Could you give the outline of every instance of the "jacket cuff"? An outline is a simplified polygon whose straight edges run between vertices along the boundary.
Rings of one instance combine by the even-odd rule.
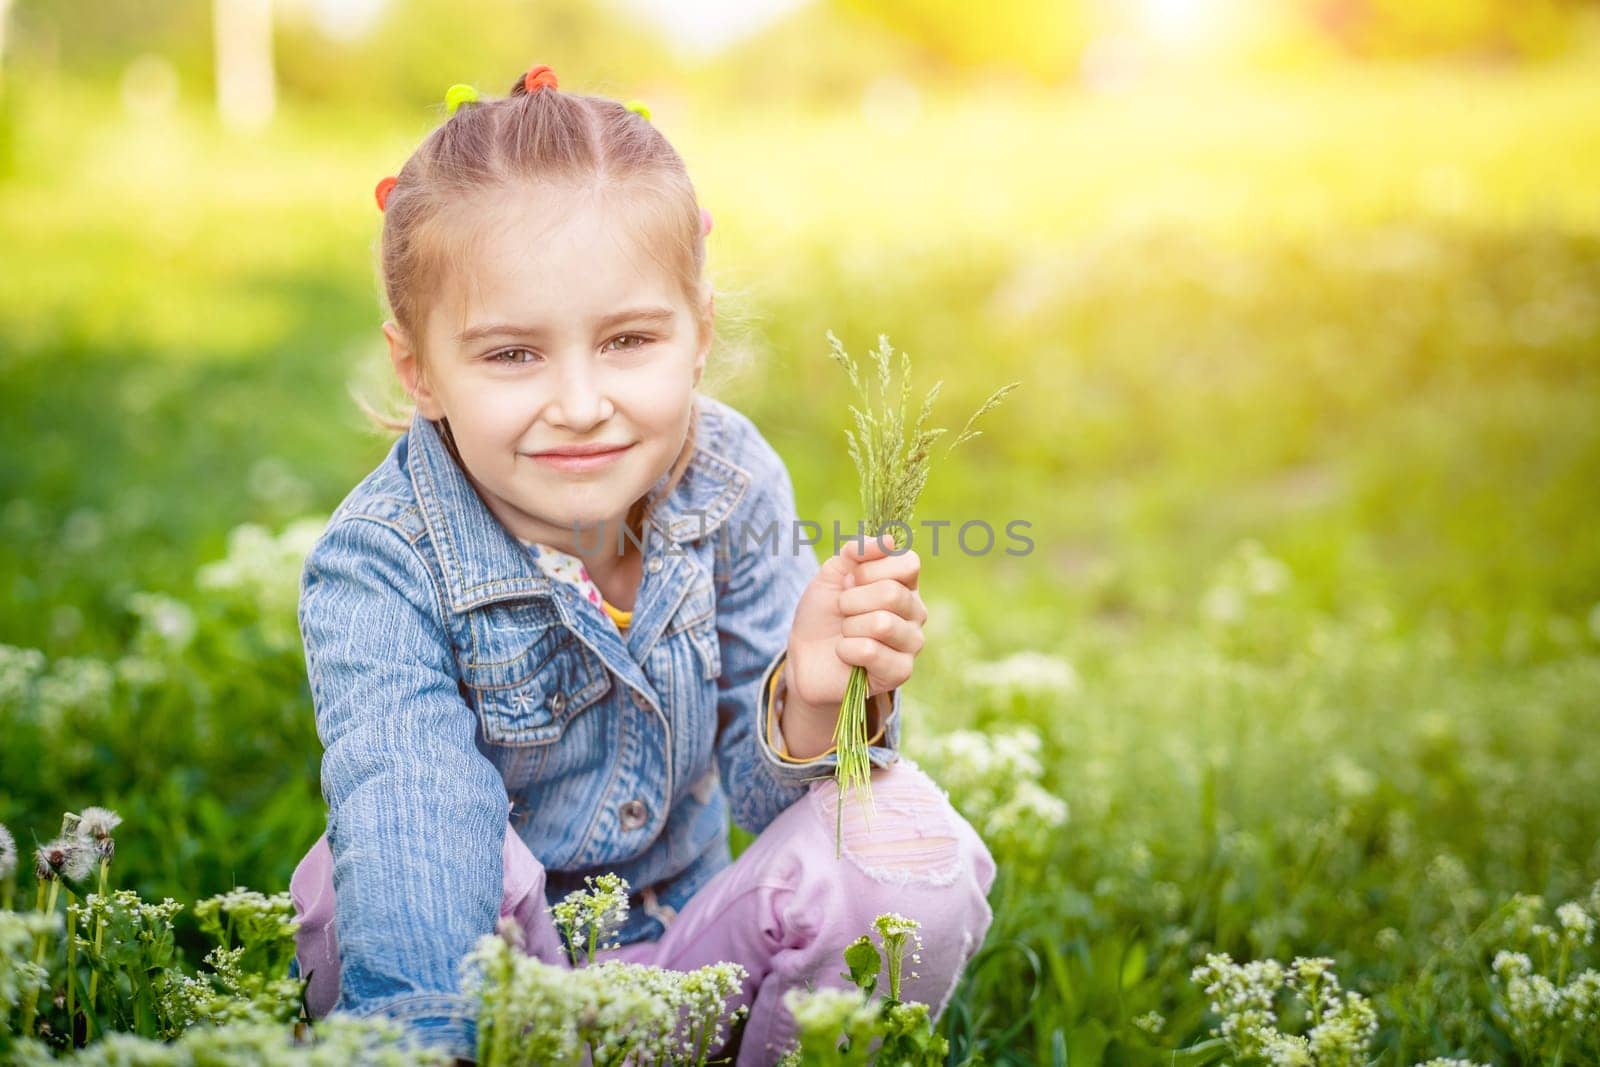
[[[822,753],[809,759],[800,759],[789,755],[776,721],[787,689],[784,674],[786,649],[779,652],[763,674],[756,708],[758,717],[756,734],[763,759],[781,781],[801,783],[832,775],[837,763],[836,746],[831,746]],[[884,767],[898,759],[901,693],[898,687],[889,694],[879,694],[871,698],[880,710],[887,706],[887,712],[882,714],[878,730],[869,740],[868,753],[870,765]]]
[[[386,1017],[402,1024],[418,1045],[430,1048],[437,1048],[456,1058],[471,1060],[476,1059],[476,1000],[460,994],[438,993],[408,994],[363,1005],[359,1010],[348,1013],[360,1017]]]

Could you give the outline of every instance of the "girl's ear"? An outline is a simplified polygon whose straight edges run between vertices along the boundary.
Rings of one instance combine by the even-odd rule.
[[[694,372],[694,385],[699,386],[714,334],[715,311],[714,306],[715,294],[708,294],[702,312],[702,317],[699,347],[697,351]]]
[[[427,419],[436,420],[443,416],[443,410],[428,384],[422,366],[414,348],[398,324],[391,320],[384,323],[382,329],[389,346],[389,354],[396,373],[405,389],[415,403],[419,412]]]

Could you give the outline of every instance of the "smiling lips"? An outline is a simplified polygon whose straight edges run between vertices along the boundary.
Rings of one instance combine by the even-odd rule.
[[[532,458],[557,470],[573,472],[582,472],[600,469],[613,463],[633,446],[627,445],[594,444],[590,445],[565,447],[533,454]]]

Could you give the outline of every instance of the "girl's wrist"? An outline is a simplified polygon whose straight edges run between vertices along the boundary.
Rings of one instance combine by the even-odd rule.
[[[790,682],[792,661],[786,660],[778,691],[779,705],[775,712],[788,754],[797,759],[807,759],[823,754],[832,747],[840,709],[837,703],[827,706],[810,704],[796,696]],[[881,694],[867,700],[867,735],[874,738],[881,727]]]

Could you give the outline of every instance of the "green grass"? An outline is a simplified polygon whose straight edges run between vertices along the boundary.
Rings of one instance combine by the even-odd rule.
[[[913,754],[950,728],[1030,726],[1042,738],[1042,784],[1068,802],[1071,818],[1043,841],[1002,846],[994,932],[944,1023],[957,1053],[979,1049],[990,1062],[1159,1063],[1208,1036],[1205,1001],[1188,977],[1207,949],[1245,958],[1326,955],[1380,1010],[1379,1063],[1401,1067],[1437,1054],[1522,1063],[1487,975],[1494,948],[1511,944],[1489,916],[1516,891],[1579,899],[1600,875],[1600,762],[1590,742],[1600,723],[1600,197],[1600,80],[1576,67],[1518,73],[1385,71],[1102,99],[929,96],[908,128],[875,128],[858,113],[736,120],[681,104],[655,108],[716,217],[711,251],[723,309],[749,321],[720,353],[719,393],[752,414],[789,461],[804,518],[854,520],[854,479],[843,437],[847,385],[827,367],[827,328],[854,351],[886,332],[950,412],[969,412],[999,381],[1022,380],[996,420],[933,475],[918,518],[1031,522],[1031,555],[974,557],[921,544],[930,641],[908,693]],[[242,883],[277,890],[321,827],[317,744],[291,619],[251,594],[201,590],[197,570],[224,555],[229,529],[326,513],[383,452],[345,393],[350,379],[383,380],[370,246],[380,221],[369,190],[398,165],[421,126],[293,114],[261,142],[224,139],[191,111],[137,127],[68,84],[43,88],[59,105],[20,108],[19,171],[0,186],[0,456],[0,643],[40,650],[79,693],[0,695],[0,823],[47,832],[63,809],[101,802],[124,812],[122,878],[148,895],[192,899]],[[976,665],[1025,648],[1062,657],[1080,681],[1066,694],[999,691],[974,684]],[[194,642],[165,649],[127,607],[137,590],[163,591],[193,606]],[[100,687],[73,658],[115,662],[133,652],[165,665],[151,688]],[[1249,540],[1282,565],[1286,583],[1251,593]],[[1155,1037],[1131,1023],[1149,1010],[1166,1018]]]

